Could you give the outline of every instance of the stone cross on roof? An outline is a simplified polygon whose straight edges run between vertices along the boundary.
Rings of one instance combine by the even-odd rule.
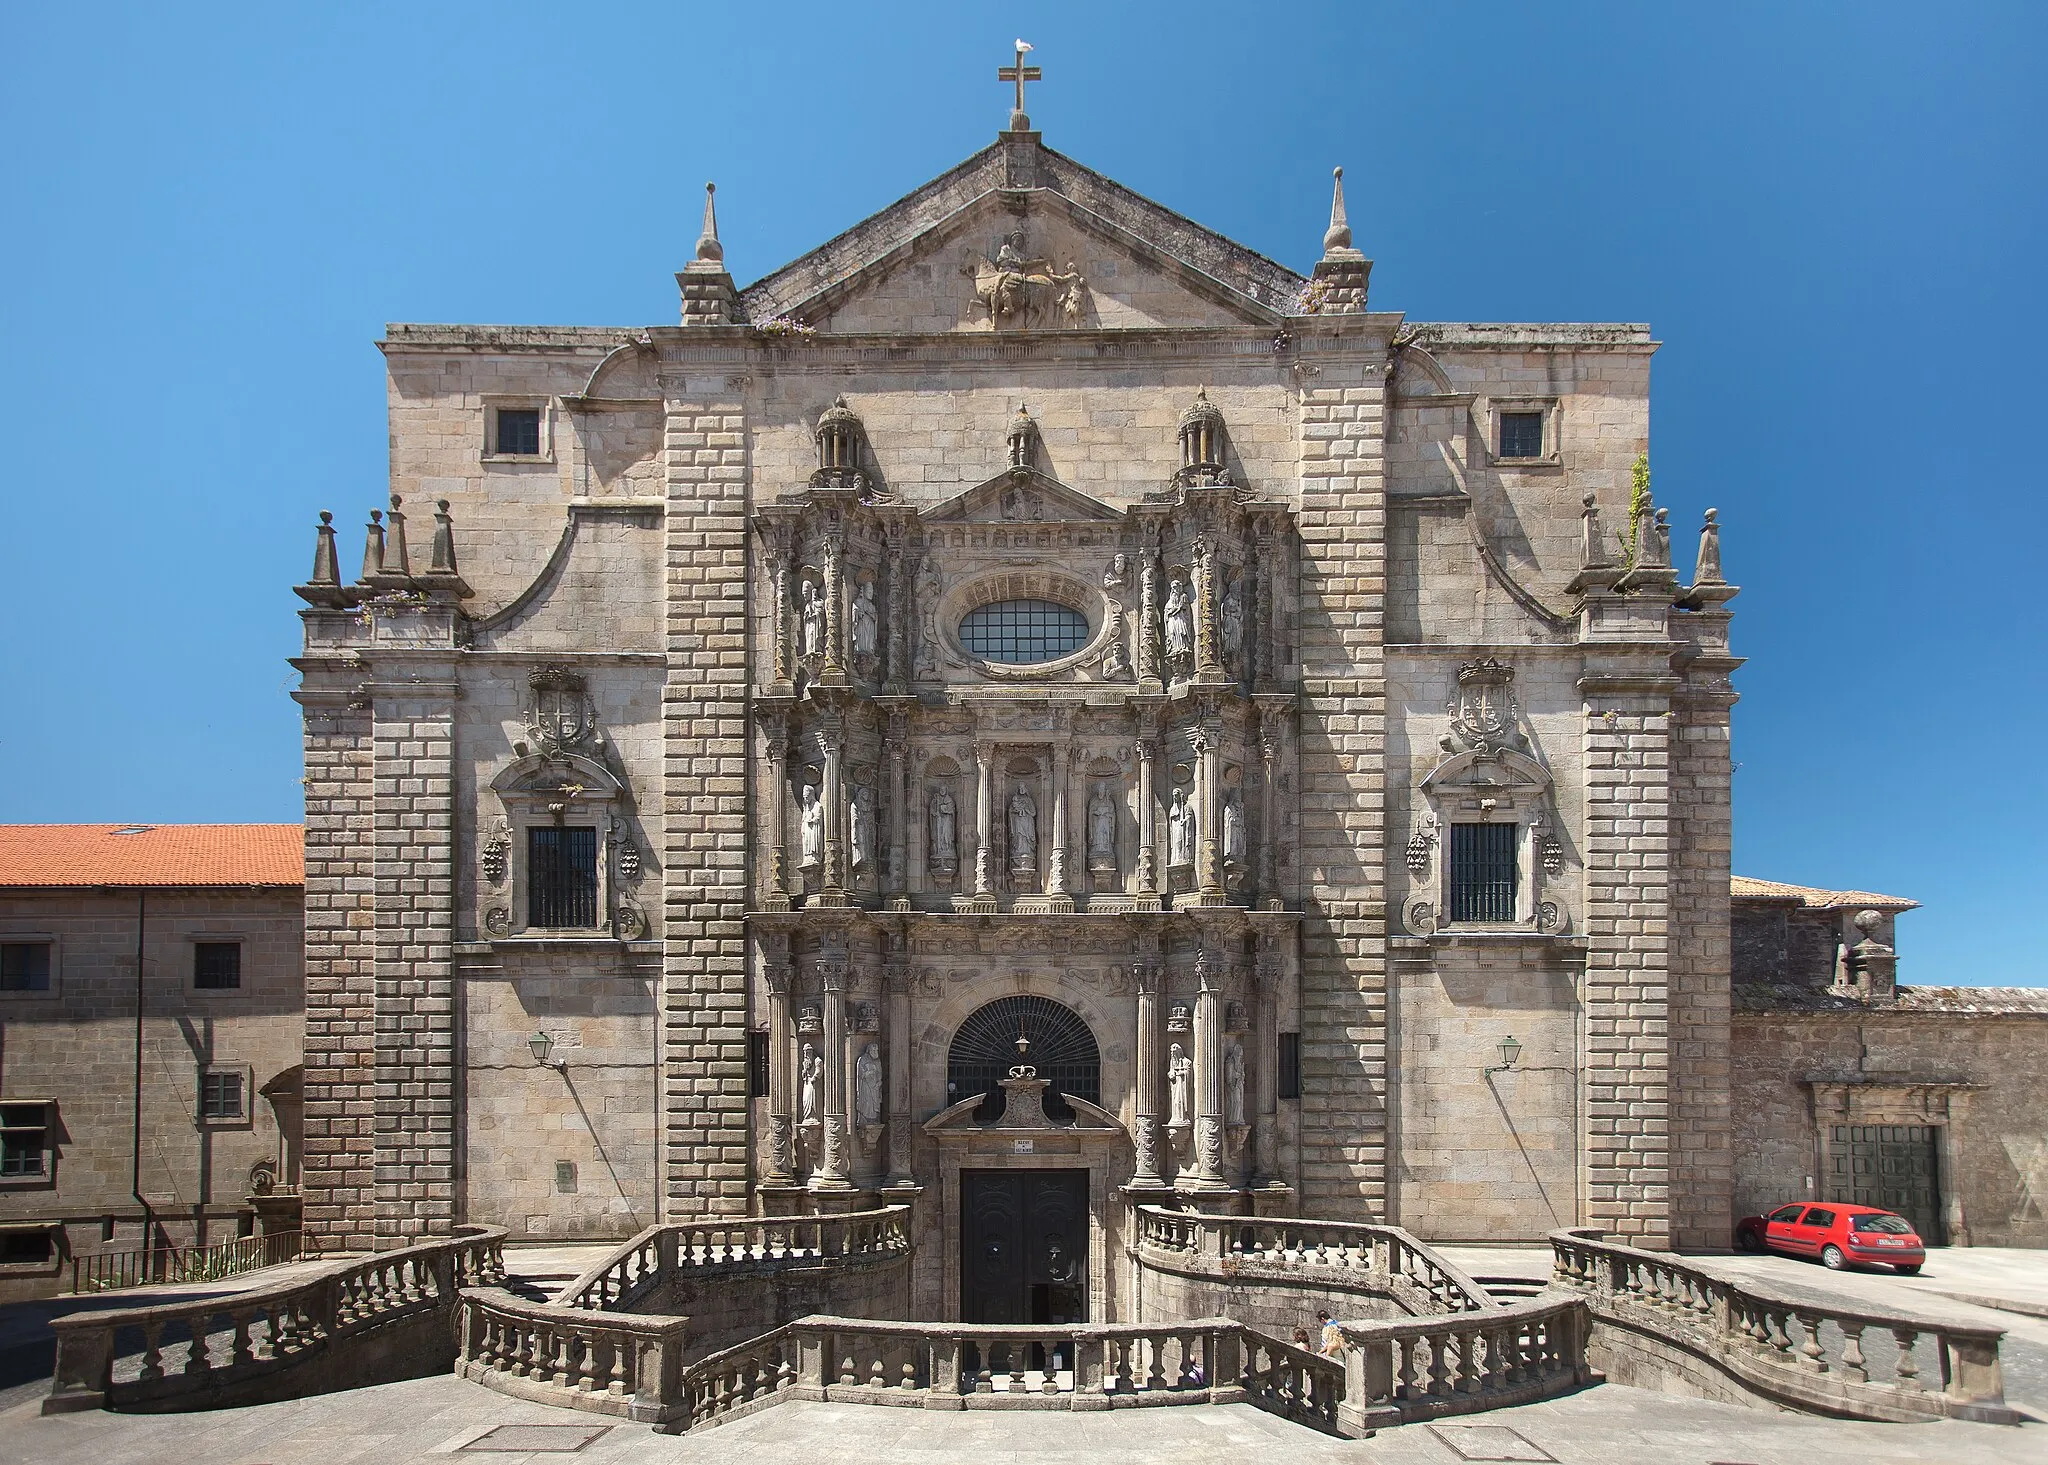
[[[1034,47],[1019,38],[1015,43],[1015,65],[998,69],[998,80],[1015,82],[1015,105],[1011,114],[1009,130],[1015,132],[1030,131],[1030,120],[1025,110],[1025,83],[1042,79],[1041,67],[1024,65],[1024,57]]]

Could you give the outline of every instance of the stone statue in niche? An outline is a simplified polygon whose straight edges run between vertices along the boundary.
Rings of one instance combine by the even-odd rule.
[[[857,589],[852,608],[852,642],[854,655],[865,658],[875,656],[878,647],[879,625],[872,581],[863,581]]]
[[[805,782],[800,793],[801,813],[800,866],[813,867],[822,864],[824,847],[824,811],[818,784]]]
[[[803,1046],[799,1064],[800,1078],[800,1122],[807,1125],[817,1123],[821,1117],[823,1063],[816,1047],[806,1042]]]
[[[936,678],[939,673],[939,651],[936,633],[936,611],[942,588],[942,577],[935,557],[927,553],[921,562],[916,585],[916,613],[920,619],[921,631],[916,649],[915,676],[920,679]]]
[[[801,595],[802,655],[807,658],[824,656],[826,627],[826,609],[823,588],[817,580],[806,579],[801,582]]]
[[[856,1122],[863,1127],[877,1125],[881,1122],[883,1099],[883,1073],[878,1044],[871,1042],[864,1046],[855,1064],[855,1100]]]
[[[957,868],[957,816],[953,797],[948,790],[939,787],[932,795],[928,810],[928,841],[927,864],[933,872],[951,875]]]
[[[1244,617],[1243,613],[1242,578],[1231,580],[1221,599],[1220,621],[1222,652],[1226,666],[1235,670],[1243,642]]]
[[[1010,868],[1015,872],[1035,869],[1037,850],[1036,815],[1035,803],[1028,791],[1020,786],[1013,791],[1008,806],[1008,837]]]
[[[1245,1125],[1245,1067],[1241,1045],[1233,1044],[1226,1051],[1224,1065],[1224,1081],[1227,1123],[1233,1127]]]
[[[1117,814],[1115,802],[1104,785],[1097,785],[1088,805],[1087,859],[1089,870],[1112,872],[1116,871],[1116,834]]]
[[[1245,856],[1245,818],[1241,794],[1234,789],[1226,795],[1221,813],[1222,831],[1222,857],[1227,864],[1242,866]]]
[[[1106,648],[1102,663],[1102,672],[1105,680],[1123,680],[1131,674],[1131,663],[1124,642],[1125,615],[1123,595],[1128,583],[1129,567],[1127,554],[1118,553],[1104,570],[1101,581],[1107,606],[1106,621]]]
[[[850,825],[852,866],[857,869],[871,866],[874,855],[875,827],[873,790],[865,785],[856,785],[851,796],[851,816]]]
[[[1193,1064],[1180,1043],[1171,1044],[1167,1068],[1170,1102],[1170,1125],[1185,1126],[1191,1122],[1192,1108],[1192,1080]]]
[[[1171,582],[1163,613],[1167,651],[1170,664],[1177,668],[1184,668],[1192,664],[1194,653],[1194,627],[1192,606],[1186,579],[1177,577]]]
[[[1175,866],[1192,865],[1196,840],[1196,818],[1192,802],[1185,786],[1174,789],[1168,817],[1169,847],[1169,864]]]

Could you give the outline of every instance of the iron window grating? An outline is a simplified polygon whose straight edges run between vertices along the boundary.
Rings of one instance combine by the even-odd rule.
[[[240,989],[242,945],[238,942],[197,942],[194,946],[194,987],[199,989],[218,990]]]
[[[52,942],[48,941],[28,941],[0,943],[0,991],[48,991],[50,984]]]
[[[764,1098],[770,1096],[770,1034],[764,1031],[756,1031],[748,1033],[748,1058],[749,1098]]]
[[[500,408],[495,411],[493,453],[503,456],[537,456],[541,453],[540,436],[540,411],[536,408]]]
[[[1502,458],[1536,458],[1544,455],[1544,413],[1540,411],[1504,411],[1499,414],[1499,445],[1498,456]]]
[[[947,1101],[950,1105],[981,1091],[984,1099],[975,1116],[981,1122],[991,1122],[1002,1113],[1003,1097],[999,1084],[1012,1067],[1028,1063],[1048,1085],[1043,1099],[1047,1116],[1062,1124],[1073,1117],[1062,1096],[1071,1095],[1093,1104],[1100,1102],[1100,1065],[1098,1045],[1083,1019],[1066,1006],[1043,996],[1013,996],[990,1003],[971,1014],[959,1027],[949,1048]],[[1028,1041],[1022,1054],[1015,1044],[1020,1034]]]
[[[959,636],[962,646],[978,658],[1002,664],[1029,665],[1055,660],[1080,650],[1088,640],[1087,618],[1072,607],[1045,600],[1026,599],[999,602],[973,609],[960,621]]]
[[[1517,862],[1517,825],[1501,823],[1459,824],[1451,826],[1450,855],[1450,918],[1452,922],[1510,922],[1515,919],[1518,875]]]
[[[536,826],[528,830],[529,878],[528,925],[545,929],[589,929],[597,926],[597,832],[594,827]]]

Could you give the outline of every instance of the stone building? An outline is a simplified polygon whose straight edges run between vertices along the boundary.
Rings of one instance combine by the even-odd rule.
[[[1231,242],[1045,147],[1020,108],[993,146],[745,290],[727,273],[710,198],[674,325],[627,329],[392,325],[386,336],[392,475],[352,581],[324,515],[303,613],[307,880],[306,1217],[331,1243],[389,1245],[475,1217],[532,1237],[620,1235],[677,1215],[914,1206],[922,1310],[965,1317],[1117,1316],[1119,1255],[1135,1203],[1394,1220],[1437,1238],[1525,1238],[1580,1221],[1646,1244],[1724,1245],[1732,1197],[1728,1065],[1729,611],[1711,514],[1688,589],[1672,567],[1672,527],[1633,481],[1648,448],[1649,332],[1643,325],[1422,324],[1368,305],[1370,265],[1346,222],[1341,173],[1320,257],[1306,276]]]
[[[303,974],[300,829],[290,825],[0,825],[0,1302],[69,1289],[69,1259],[109,1251],[215,1242],[257,1229],[289,1229],[296,1224]]]
[[[1737,1212],[1756,1214],[1787,1200],[1809,1198],[1875,1205],[1905,1215],[1930,1239],[1946,1244],[2048,1247],[2048,1128],[2040,1093],[2048,1061],[2048,992],[2038,988],[1900,986],[1895,919],[1917,903],[1867,892],[1822,890],[1738,877],[1733,881],[1733,1105]]]

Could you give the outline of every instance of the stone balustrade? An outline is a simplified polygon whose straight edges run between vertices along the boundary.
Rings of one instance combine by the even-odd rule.
[[[657,1423],[676,1413],[688,1322],[686,1318],[596,1311],[562,1305],[530,1303],[501,1288],[476,1288],[463,1291],[458,1322],[456,1373],[501,1392],[549,1404],[587,1409]]]
[[[710,1277],[719,1268],[793,1265],[816,1266],[847,1260],[907,1256],[911,1248],[908,1206],[896,1205],[869,1211],[838,1215],[693,1220],[653,1226],[637,1235],[563,1289],[556,1300],[563,1305],[603,1311],[630,1311],[667,1282],[694,1272]]]
[[[1412,1315],[1492,1310],[1499,1305],[1476,1283],[1406,1231],[1394,1226],[1284,1218],[1258,1218],[1199,1214],[1139,1206],[1137,1240],[1141,1262],[1233,1280],[1288,1278],[1350,1292],[1370,1292],[1388,1297]]]
[[[50,1322],[58,1340],[53,1390],[42,1406],[45,1414],[99,1408],[176,1411],[260,1402],[445,1371],[449,1362],[447,1326],[461,1288],[503,1281],[502,1228],[464,1227],[458,1236],[337,1263],[309,1277],[232,1294],[58,1317]]]
[[[1796,1289],[1724,1277],[1705,1264],[1603,1241],[1596,1231],[1553,1231],[1554,1284],[1586,1299],[1596,1320],[1594,1357],[1617,1381],[1716,1398],[1758,1399],[1792,1409],[1874,1421],[1911,1422],[1947,1417],[2016,1424],[2020,1416],[2004,1405],[2000,1350],[2003,1329],[1974,1327],[1893,1309],[1852,1307]]]
[[[1137,1405],[1247,1402],[1332,1433],[1339,1432],[1345,1368],[1338,1361],[1290,1346],[1220,1317],[1156,1326],[1073,1324],[1026,1327],[942,1323],[932,1324],[811,1316],[697,1362],[684,1372],[684,1429],[723,1423],[789,1398],[943,1409],[1033,1409],[1100,1410]]]
[[[1528,1403],[1573,1389],[1593,1380],[1587,1356],[1589,1319],[1583,1303],[1573,1298],[1536,1298],[1505,1307],[1497,1306],[1413,1320],[1343,1326],[1347,1378],[1343,1416],[1349,1434],[1401,1423]]]

